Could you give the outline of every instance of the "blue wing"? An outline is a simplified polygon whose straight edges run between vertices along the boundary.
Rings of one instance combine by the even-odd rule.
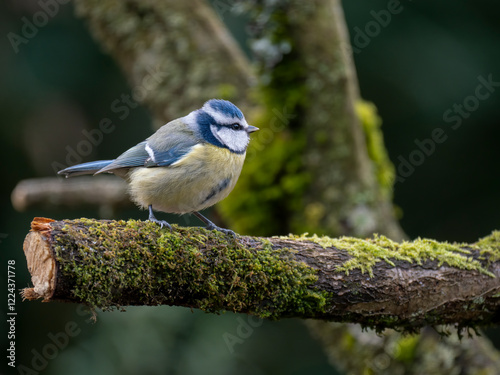
[[[193,146],[200,142],[198,138],[194,136],[193,132],[187,128],[180,120],[175,120],[161,128],[153,135],[146,140],[129,149],[108,165],[98,171],[97,173],[109,172],[117,169],[139,167],[167,167],[174,163],[189,153]]]
[[[164,151],[159,151],[151,146],[147,141],[145,141],[138,144],[125,152],[111,163],[98,171],[97,173],[109,172],[117,169],[139,167],[167,167],[174,163],[189,153],[189,152],[196,143],[185,143],[174,146]]]
[[[177,145],[173,147],[168,150],[161,152],[153,149],[154,156],[154,160],[148,158],[145,167],[164,167],[169,166],[182,158],[190,152],[195,143],[192,144],[183,144]]]

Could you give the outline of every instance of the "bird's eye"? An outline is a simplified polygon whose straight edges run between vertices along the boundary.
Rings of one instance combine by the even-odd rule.
[[[230,125],[230,128],[234,130],[241,130],[243,128],[242,125],[241,125],[237,123],[234,123]]]

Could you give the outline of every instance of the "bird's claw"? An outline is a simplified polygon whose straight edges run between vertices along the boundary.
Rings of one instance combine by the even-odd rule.
[[[170,230],[172,230],[172,228],[170,224],[164,220],[159,220],[155,218],[149,218],[148,221],[150,221],[159,225],[160,225],[161,228],[165,227],[169,229]]]
[[[167,222],[163,220],[159,220],[155,218],[152,207],[152,205],[149,205],[148,210],[149,208],[149,214],[148,221],[150,221],[159,225],[160,225],[161,228],[166,227],[170,230],[172,230],[172,229],[171,225]]]
[[[216,230],[221,232],[227,235],[230,235],[235,238],[236,236],[235,232],[229,229],[222,228],[212,223],[211,223],[206,226],[207,231],[208,230]]]
[[[206,224],[206,229],[209,230],[216,230],[221,232],[227,235],[231,235],[234,238],[236,238],[236,233],[231,230],[219,227],[212,222],[207,218],[200,213],[194,210],[193,214]]]

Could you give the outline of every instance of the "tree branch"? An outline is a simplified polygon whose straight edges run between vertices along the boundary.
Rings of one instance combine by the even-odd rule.
[[[102,175],[97,177],[87,176],[83,176],[76,179],[68,179],[53,177],[39,178],[23,180],[18,183],[11,194],[11,200],[15,210],[22,211],[35,208],[47,210],[50,209],[83,208],[94,207],[98,208],[102,217],[112,217],[112,213],[118,208],[133,207],[133,203],[130,200],[127,193],[127,187],[126,182],[114,176],[106,176]]]
[[[413,331],[425,325],[454,324],[461,326],[476,326],[499,321],[500,263],[500,232],[496,232],[474,244],[452,244],[423,239],[408,242],[396,243],[382,236],[367,240],[346,237],[335,239],[324,237],[278,237],[264,238],[239,236],[235,239],[199,228],[174,227],[172,233],[152,223],[137,221],[101,221],[86,219],[58,221],[36,217],[23,245],[34,287],[22,291],[26,299],[42,298],[46,301],[59,300],[84,303],[103,309],[128,305],[173,305],[186,306],[212,312],[226,310],[276,319],[290,317],[311,318],[358,323],[379,329],[392,328]]]

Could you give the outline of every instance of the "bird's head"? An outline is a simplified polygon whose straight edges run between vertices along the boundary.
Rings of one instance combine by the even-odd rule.
[[[205,141],[220,147],[224,147],[235,153],[244,153],[249,143],[249,133],[259,130],[257,127],[249,125],[246,121],[243,114],[235,105],[228,101],[217,99],[211,99],[204,104],[202,108],[192,112],[184,118],[185,123],[203,138]]]

